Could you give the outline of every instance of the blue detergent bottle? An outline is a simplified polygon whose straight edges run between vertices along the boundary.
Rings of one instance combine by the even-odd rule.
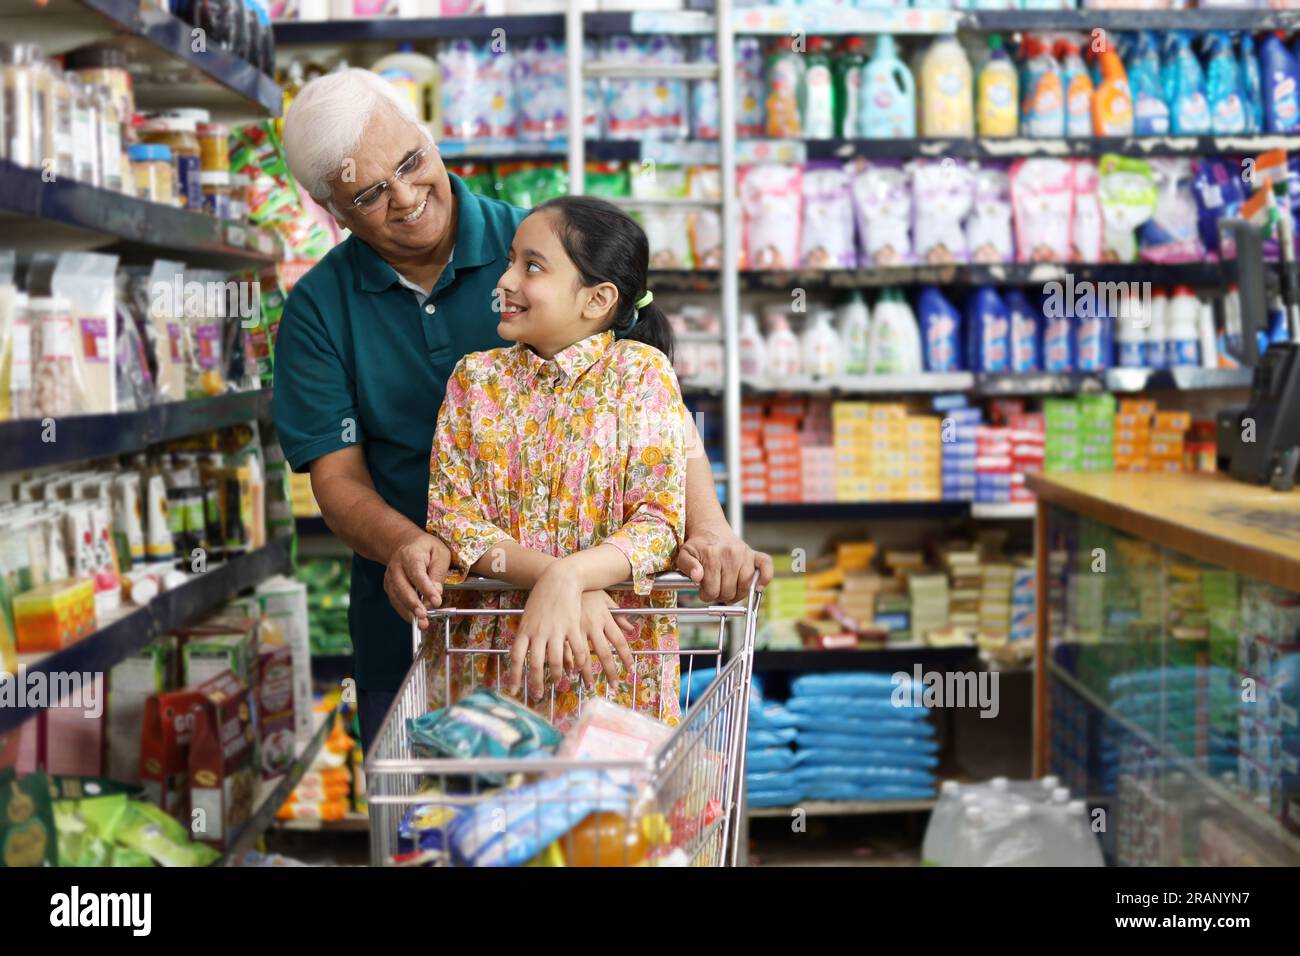
[[[1238,62],[1233,53],[1231,36],[1225,31],[1214,31],[1207,35],[1206,96],[1211,118],[1211,127],[1214,134],[1242,134],[1248,131],[1247,109],[1243,94],[1243,85]]]
[[[1171,110],[1176,92],[1178,63],[1175,55],[1176,45],[1176,31],[1170,31],[1163,34],[1160,50],[1161,65],[1160,70],[1160,85],[1162,97]]]
[[[985,286],[977,289],[967,298],[966,307],[967,353],[970,371],[981,373],[1007,373],[1011,367],[1010,344],[1010,314],[1005,304],[994,288]]]
[[[1211,132],[1211,117],[1206,92],[1205,75],[1192,47],[1192,38],[1188,33],[1178,32],[1174,39],[1175,83],[1173,99],[1171,103],[1172,121],[1172,132],[1176,135],[1203,135]]]
[[[1262,83],[1260,65],[1253,38],[1250,33],[1244,33],[1241,37],[1239,49],[1243,94],[1246,103],[1247,129],[1249,133],[1258,133],[1264,129]]]
[[[923,338],[924,364],[928,372],[949,372],[962,370],[962,317],[959,311],[936,286],[929,285],[921,288],[917,301],[919,318]]]
[[[1042,317],[1041,311],[1033,308],[1020,288],[1012,288],[1005,291],[1003,298],[1010,315],[1010,370],[1015,373],[1030,373],[1040,371],[1039,357]]]
[[[1300,83],[1296,61],[1283,42],[1280,33],[1271,33],[1264,38],[1260,51],[1263,111],[1265,131],[1271,133],[1290,133],[1300,127],[1300,99],[1297,88]]]
[[[1160,79],[1161,67],[1157,38],[1152,31],[1141,31],[1126,66],[1134,102],[1134,131],[1137,136],[1167,135],[1169,131],[1169,108],[1162,91]]]

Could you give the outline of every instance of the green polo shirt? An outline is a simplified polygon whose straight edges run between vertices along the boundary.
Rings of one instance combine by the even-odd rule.
[[[331,251],[297,283],[287,301],[276,338],[273,412],[284,453],[294,471],[306,471],[312,460],[356,443],[362,445],[376,489],[386,502],[421,528],[426,521],[430,450],[448,378],[462,355],[507,344],[495,333],[499,318],[492,308],[493,287],[505,269],[509,247],[525,210],[471,193],[456,175],[449,176],[459,207],[456,240],[451,260],[429,296],[421,301],[373,249],[353,235]],[[349,618],[357,686],[369,690],[397,690],[411,660],[410,628],[391,607],[383,589],[385,566],[354,554]]]

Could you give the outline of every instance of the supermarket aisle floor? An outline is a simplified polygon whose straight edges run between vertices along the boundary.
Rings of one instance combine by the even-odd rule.
[[[793,832],[790,821],[779,818],[757,819],[750,821],[751,866],[918,866],[927,813],[892,813],[862,816],[808,818],[806,832]]]

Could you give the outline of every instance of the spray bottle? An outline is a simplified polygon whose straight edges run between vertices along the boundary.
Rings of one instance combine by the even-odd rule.
[[[1134,131],[1137,136],[1168,135],[1170,122],[1169,109],[1160,84],[1161,66],[1157,39],[1152,31],[1142,31],[1138,36],[1134,51],[1128,62],[1127,70],[1134,103]]]
[[[1243,85],[1238,63],[1233,54],[1231,36],[1225,31],[1216,31],[1207,35],[1208,58],[1206,88],[1212,129],[1215,134],[1240,134],[1248,131],[1248,112],[1242,93]]]
[[[1092,135],[1092,103],[1094,92],[1093,80],[1080,55],[1079,44],[1074,40],[1065,36],[1058,38],[1054,46],[1054,52],[1061,65],[1062,83],[1065,99],[1066,135],[1070,137],[1086,137]]]
[[[1109,45],[1096,55],[1102,79],[1093,97],[1093,132],[1099,136],[1132,136],[1134,126],[1132,99],[1127,75],[1122,61],[1114,48]]]
[[[1025,62],[1022,79],[1022,124],[1024,134],[1035,137],[1061,137],[1066,134],[1064,92],[1060,68],[1042,37],[1028,33],[1023,40],[1021,52]]]

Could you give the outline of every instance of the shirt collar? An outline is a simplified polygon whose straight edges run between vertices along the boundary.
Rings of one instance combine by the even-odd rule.
[[[487,264],[496,258],[485,243],[486,219],[478,196],[469,190],[458,176],[448,172],[453,198],[458,206],[456,240],[453,247],[454,259],[449,261],[439,285],[443,285],[453,276],[456,267],[465,268]],[[353,233],[346,241],[352,244],[355,265],[361,290],[381,293],[400,281],[398,273],[381,255]]]
[[[575,381],[588,369],[603,357],[614,341],[613,332],[605,331],[585,338],[560,351],[550,360],[544,359],[523,343],[516,343],[513,350],[531,382],[541,381],[571,383]]]

